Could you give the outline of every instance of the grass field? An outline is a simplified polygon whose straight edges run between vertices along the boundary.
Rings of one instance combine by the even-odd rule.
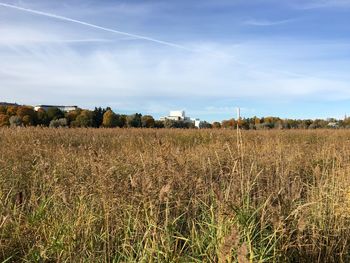
[[[293,131],[258,131],[204,130],[70,129],[21,128],[21,129],[0,129],[0,262],[225,262],[350,262],[350,131],[341,130]]]

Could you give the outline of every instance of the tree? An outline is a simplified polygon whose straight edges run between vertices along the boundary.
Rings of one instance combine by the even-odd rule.
[[[344,119],[343,123],[343,127],[348,128],[350,128],[350,117],[348,117]]]
[[[261,123],[261,120],[257,117],[255,115],[254,120],[254,125],[257,125]]]
[[[164,128],[164,122],[159,120],[155,120],[155,123],[154,127],[157,128]]]
[[[138,113],[135,114],[127,116],[126,121],[127,119],[127,126],[129,127],[133,127],[138,128],[136,127],[141,127],[142,125],[141,119],[142,115]]]
[[[220,122],[213,122],[212,124],[212,128],[219,129],[221,128],[221,126]]]
[[[46,111],[45,110],[40,108],[37,112],[37,124],[40,125],[48,126],[49,124],[49,119]]]
[[[231,119],[229,120],[223,120],[221,125],[222,125],[223,128],[236,128],[237,122],[236,123],[235,119]]]
[[[10,124],[9,120],[9,116],[6,115],[2,113],[0,115],[0,127],[9,126]]]
[[[209,123],[205,121],[204,121],[200,123],[200,128],[205,129],[209,129],[213,128],[212,124]]]
[[[22,119],[21,117],[22,123],[24,126],[29,126],[33,125],[33,120],[31,116],[29,115],[25,115]]]
[[[177,128],[177,125],[175,120],[171,120],[167,119],[164,121],[164,127],[167,128]]]
[[[93,112],[93,127],[95,127],[97,128],[103,125],[103,120],[104,114],[111,108],[104,109],[100,107],[98,109],[96,106]]]
[[[113,128],[118,126],[118,122],[117,115],[111,110],[107,110],[103,115],[103,117],[102,126],[108,128]]]
[[[127,115],[123,114],[121,114],[120,117],[120,125],[117,126],[122,128],[124,127],[127,127]]]
[[[54,120],[60,119],[65,117],[63,112],[58,108],[56,107],[52,107],[47,110],[47,114],[49,121]]]
[[[242,117],[239,121],[239,128],[247,130],[249,129],[249,121],[247,119],[243,118],[242,120]]]
[[[179,121],[167,119],[164,122],[164,127],[167,128],[184,128],[188,129],[191,128],[195,128],[194,123],[195,122],[186,122],[181,120]]]
[[[154,128],[155,126],[155,121],[153,117],[149,115],[144,115],[146,116],[142,116],[141,119],[142,127],[147,128]]]
[[[75,127],[92,127],[93,123],[93,112],[88,110],[82,110],[80,114],[79,114],[74,122],[72,122],[72,125]]]
[[[77,118],[80,114],[82,110],[81,109],[77,109],[77,110],[67,112],[66,114],[65,112],[65,117],[67,120],[67,122],[69,126],[75,121],[76,121]]]
[[[23,124],[23,125],[27,126],[34,125],[36,120],[36,113],[32,107],[25,106],[21,106],[17,108],[17,112],[16,114],[21,120]]]
[[[308,119],[309,120],[301,120],[300,124],[299,122],[299,126],[298,128],[304,129],[308,129],[311,124],[312,124],[312,120]]]
[[[5,106],[0,106],[0,114],[2,114],[6,115],[7,111],[7,107]]]
[[[9,106],[11,107],[7,107],[7,115],[10,116],[16,116],[17,112],[17,108],[19,107],[15,106]]]
[[[17,108],[17,110],[16,115],[21,118],[22,118],[27,115],[31,116],[33,119],[35,115],[35,112],[33,108],[28,106],[21,106]]]

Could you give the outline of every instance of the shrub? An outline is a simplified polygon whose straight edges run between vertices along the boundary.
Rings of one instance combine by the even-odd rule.
[[[66,127],[68,124],[67,119],[65,118],[60,118],[62,119],[54,120],[51,121],[49,126],[52,128]]]
[[[10,126],[13,127],[17,127],[22,125],[22,121],[20,117],[16,116],[11,116],[9,119]]]

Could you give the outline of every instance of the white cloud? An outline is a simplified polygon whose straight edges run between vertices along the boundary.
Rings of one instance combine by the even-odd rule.
[[[160,50],[146,46],[138,46],[138,49],[130,48],[123,45],[106,50],[98,48],[86,53],[64,44],[57,45],[48,44],[44,45],[28,45],[24,48],[18,46],[16,49],[1,51],[0,71],[2,82],[1,92],[3,96],[12,100],[21,101],[29,103],[66,103],[83,104],[90,107],[94,105],[105,104],[106,100],[120,107],[124,107],[137,109],[141,107],[152,109],[152,104],[138,104],[143,100],[157,104],[157,100],[166,105],[168,100],[185,100],[189,98],[200,99],[217,98],[217,100],[231,98],[241,98],[276,99],[286,97],[291,98],[319,96],[338,98],[350,97],[347,84],[342,78],[336,80],[325,77],[309,76],[307,71],[303,74],[294,76],[271,68],[263,68],[264,63],[273,65],[273,57],[268,61],[262,61],[250,67],[234,63],[229,56],[225,58],[217,57],[204,53],[194,53],[170,52],[166,49]],[[221,50],[229,52],[230,47],[221,46]],[[253,57],[257,57],[254,50],[250,50]],[[286,63],[286,67],[291,66]]]

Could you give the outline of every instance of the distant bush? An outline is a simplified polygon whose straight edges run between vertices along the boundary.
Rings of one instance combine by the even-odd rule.
[[[22,125],[22,122],[20,117],[16,116],[11,116],[9,119],[10,126],[13,127],[17,127]]]
[[[62,119],[52,120],[50,123],[49,127],[53,128],[66,127],[68,126],[68,123],[66,118],[60,118]]]
[[[181,128],[186,129],[191,128],[195,128],[194,123],[192,122],[188,122],[180,120],[179,121],[167,119],[164,122],[164,127],[167,128]]]

